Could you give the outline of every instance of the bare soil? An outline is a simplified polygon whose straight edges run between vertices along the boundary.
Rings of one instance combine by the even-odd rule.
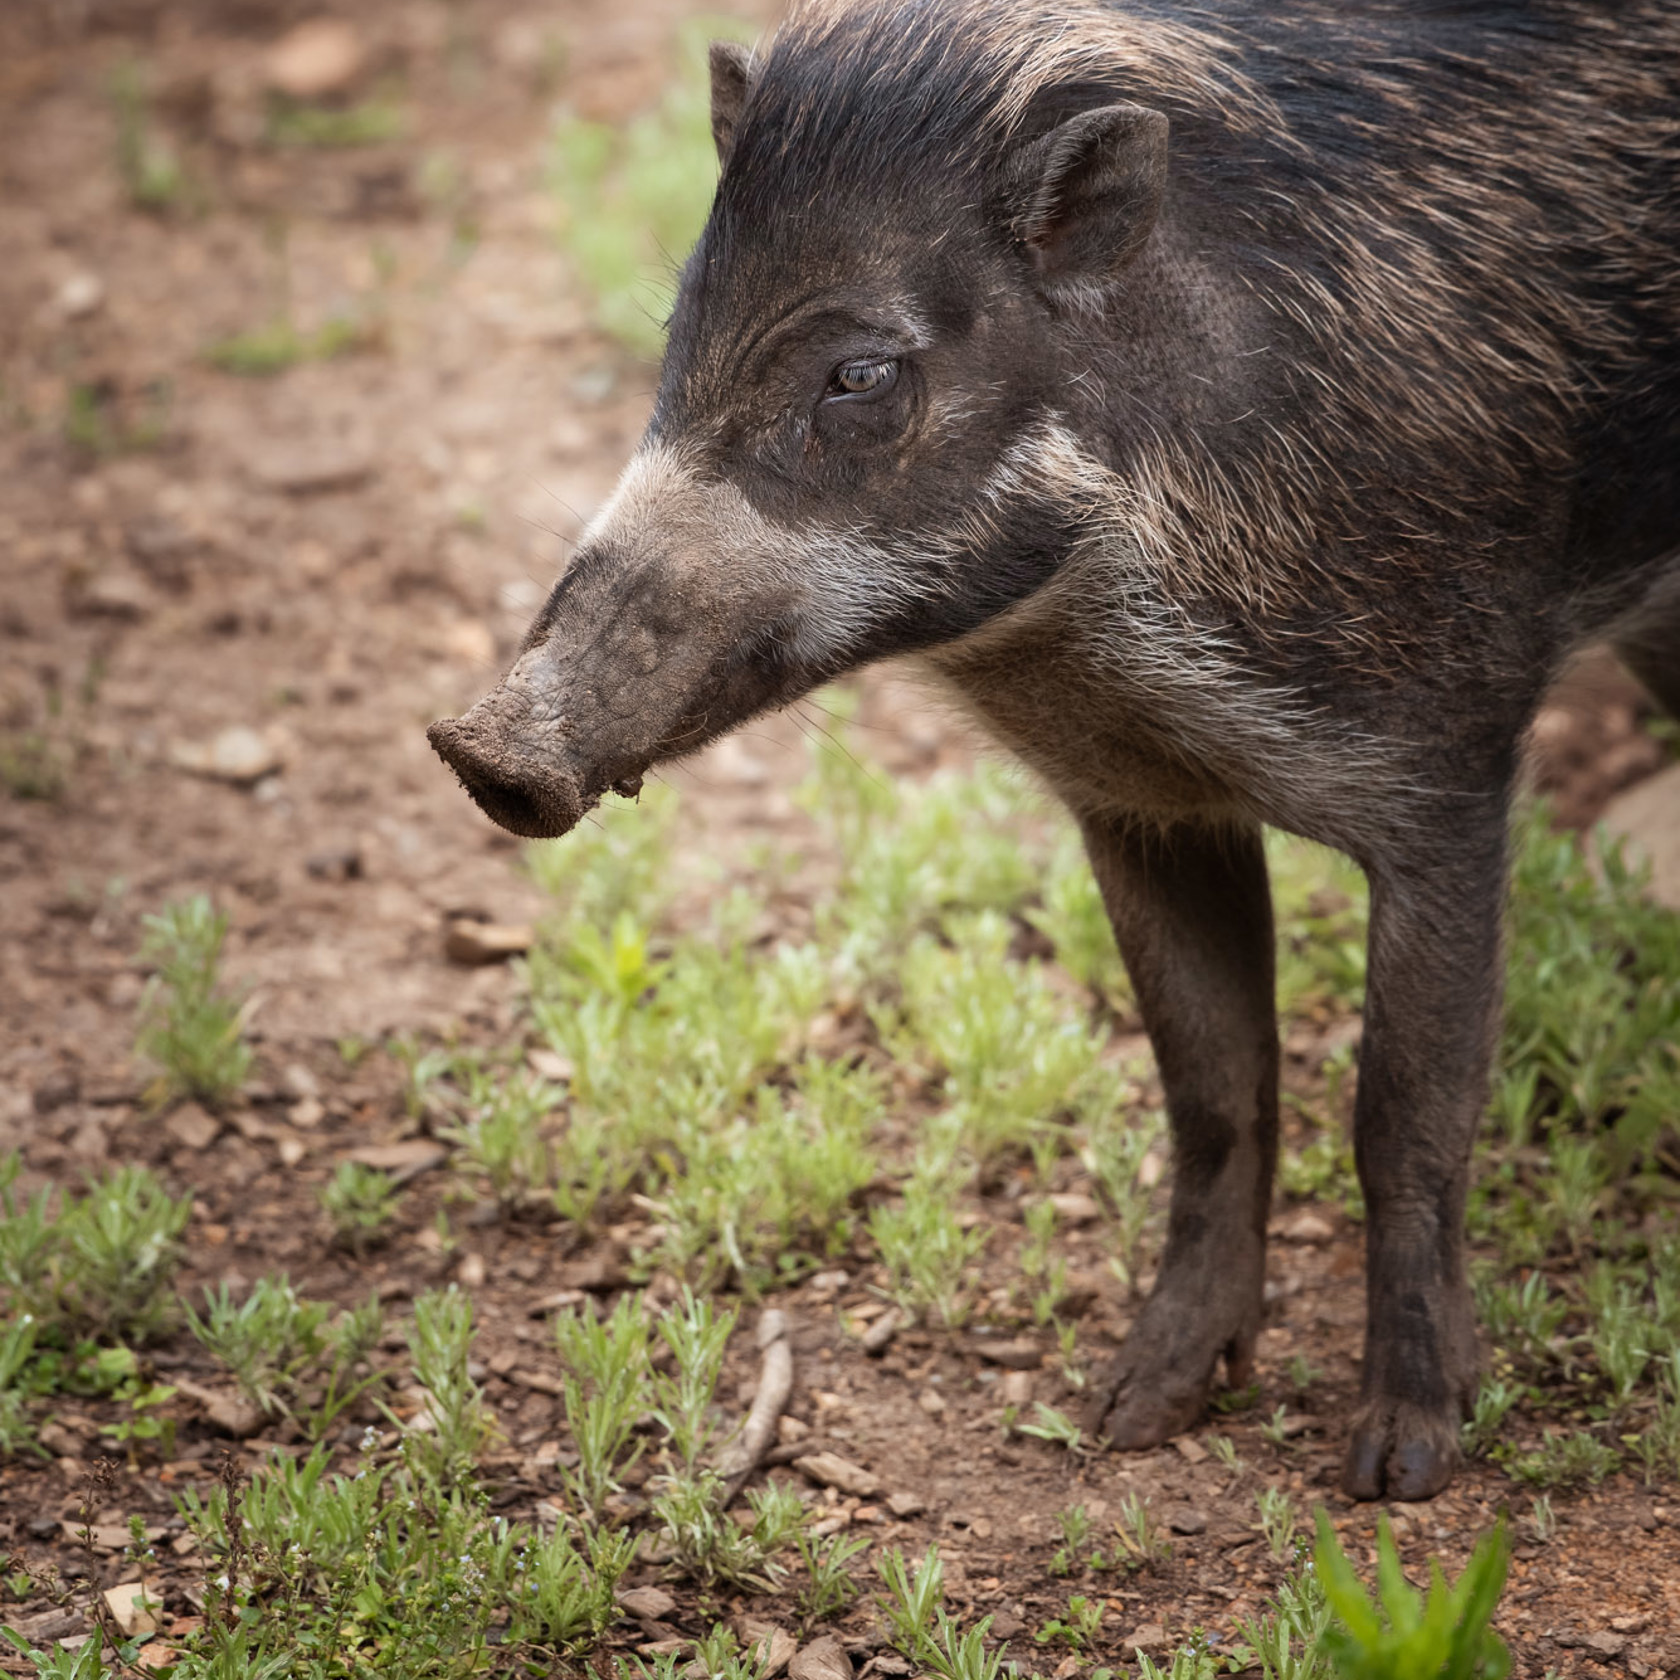
[[[446,1258],[430,1231],[441,1175],[417,1177],[393,1242],[364,1263],[331,1248],[314,1197],[349,1151],[408,1139],[395,1063],[378,1052],[347,1067],[338,1043],[402,1034],[491,1043],[518,1033],[519,982],[507,966],[452,967],[442,937],[452,912],[522,923],[543,908],[510,843],[478,815],[427,749],[421,726],[470,702],[513,649],[570,536],[605,493],[641,427],[652,375],[597,334],[553,236],[542,144],[555,99],[607,119],[632,114],[658,92],[684,0],[414,3],[370,0],[345,11],[410,120],[403,138],[346,151],[271,148],[252,119],[266,47],[303,10],[274,1],[76,5],[0,7],[0,729],[34,739],[63,786],[51,800],[0,792],[0,1147],[21,1149],[31,1175],[66,1180],[116,1160],[145,1161],[196,1200],[183,1290],[286,1270],[308,1294],[350,1302],[374,1286],[391,1307],[451,1276],[472,1288],[487,1386],[509,1438],[493,1469],[514,1516],[557,1494],[558,1404],[546,1314],[555,1299],[622,1289],[635,1211],[587,1250],[558,1225],[483,1222]],[[993,1621],[1022,1663],[1062,1675],[1203,1629],[1229,1639],[1281,1572],[1256,1534],[1253,1491],[1268,1481],[1328,1507],[1363,1559],[1377,1518],[1334,1490],[1362,1323],[1360,1230],[1321,1206],[1317,1226],[1280,1207],[1256,1405],[1151,1454],[1081,1458],[1000,1433],[1003,1391],[1068,1404],[1047,1345],[1038,1369],[1006,1373],[985,1355],[1013,1333],[902,1333],[878,1359],[861,1352],[853,1309],[873,1304],[867,1255],[778,1298],[794,1322],[796,1420],[904,1499],[835,1497],[831,1516],[887,1546],[942,1545],[952,1606]],[[1587,1495],[1558,1495],[1559,1538],[1536,1542],[1519,1488],[1480,1465],[1433,1504],[1394,1511],[1406,1558],[1459,1562],[1507,1503],[1519,1514],[1517,1561],[1500,1621],[1523,1675],[1680,1672],[1680,1489],[1650,1494],[1626,1473]],[[141,914],[200,890],[232,916],[228,976],[247,989],[258,1068],[247,1102],[219,1121],[148,1110],[133,1052]],[[273,1441],[231,1442],[184,1399],[171,1462],[109,1457],[96,1431],[115,1411],[67,1404],[46,1436],[53,1459],[0,1466],[0,1551],[98,1587],[124,1576],[120,1548],[73,1543],[96,1462],[95,1526],[139,1515],[174,1536],[173,1495],[210,1479],[224,1450],[254,1463]],[[803,772],[802,718],[778,717],[681,770],[689,848],[730,862],[753,841],[804,835],[786,790]],[[1575,824],[1658,762],[1631,685],[1600,664],[1558,700],[1540,730],[1537,774]],[[1103,1529],[1133,1489],[1171,1517],[1174,1557],[1156,1572],[1051,1578],[1057,1510],[1082,1500]],[[135,209],[118,174],[111,75],[129,59],[142,63],[191,186],[163,215]],[[268,323],[283,305],[302,331],[347,314],[366,326],[361,352],[247,380],[206,365],[206,344]],[[867,679],[861,720],[879,756],[911,775],[969,751],[952,725],[891,679]],[[1065,1235],[1089,1349],[1119,1337],[1131,1312],[1091,1233]],[[232,724],[255,730],[276,766],[244,786],[205,778],[181,762]],[[1074,1590],[1108,1600],[1102,1633],[1083,1657],[1031,1640]],[[200,1606],[194,1562],[164,1546],[164,1635],[189,1628]],[[1018,1182],[990,1196],[992,1283],[1006,1287],[1019,1234]],[[682,1590],[668,1625],[622,1625],[609,1649],[699,1630],[704,1608]],[[216,1380],[191,1338],[176,1336],[154,1358],[163,1380]],[[86,1626],[41,1598],[5,1610],[43,1638]],[[860,1664],[884,1652],[866,1597],[840,1628]],[[1235,1487],[1202,1443],[1228,1433],[1252,1469]],[[741,1335],[728,1382],[750,1396],[755,1359]],[[720,1608],[791,1625],[787,1605],[760,1599]],[[1297,1432],[1275,1447],[1258,1426],[1282,1402]],[[1301,1395],[1286,1374],[1297,1354],[1324,1373]],[[1318,1062],[1305,1040],[1290,1044],[1291,1080]]]

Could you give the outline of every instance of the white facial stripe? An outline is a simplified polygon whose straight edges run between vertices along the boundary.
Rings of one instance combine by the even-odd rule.
[[[714,568],[743,615],[779,620],[789,627],[792,654],[802,662],[817,664],[846,653],[884,619],[928,593],[926,567],[913,565],[914,546],[891,552],[852,529],[811,525],[792,527],[765,517],[731,484],[701,479],[673,448],[657,444],[643,449],[628,465],[608,503],[586,531],[582,542],[605,542],[680,574]]]
[[[803,663],[824,664],[859,648],[874,629],[918,603],[949,592],[963,559],[996,543],[1001,515],[1023,497],[1058,506],[1076,505],[1107,525],[1102,509],[1116,501],[1116,479],[1085,453],[1059,419],[1051,418],[1021,436],[1004,452],[961,517],[932,532],[906,534],[889,546],[853,527],[808,523],[795,527],[767,518],[729,483],[702,479],[673,447],[648,445],[629,463],[608,503],[586,530],[583,542],[604,541],[681,574],[716,567],[744,613],[778,619],[788,627],[792,654]]]

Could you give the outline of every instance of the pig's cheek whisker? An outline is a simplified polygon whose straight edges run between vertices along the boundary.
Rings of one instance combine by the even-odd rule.
[[[825,747],[842,755],[868,782],[877,787],[887,786],[875,772],[852,752],[844,737],[821,725],[812,725]]]

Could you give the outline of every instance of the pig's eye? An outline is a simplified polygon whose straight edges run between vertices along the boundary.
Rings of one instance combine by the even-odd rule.
[[[898,378],[899,365],[896,360],[862,360],[842,364],[832,376],[825,401],[871,401],[883,396],[893,388]]]

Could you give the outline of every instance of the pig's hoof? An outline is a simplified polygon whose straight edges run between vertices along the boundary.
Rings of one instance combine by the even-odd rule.
[[[1116,1357],[1096,1371],[1084,1425],[1093,1438],[1124,1451],[1153,1447],[1194,1427],[1203,1413],[1217,1365],[1223,1356],[1233,1387],[1250,1381],[1255,1334],[1260,1314],[1259,1300],[1239,1296],[1225,1303],[1226,1311],[1211,1311],[1205,1297],[1198,1296],[1187,1304],[1180,1292],[1157,1289]]]
[[[1458,1430],[1452,1421],[1412,1406],[1369,1403],[1356,1418],[1342,1473],[1342,1490],[1356,1500],[1420,1501],[1432,1498],[1448,1485],[1459,1462]]]
[[[1193,1391],[1152,1390],[1146,1383],[1139,1383],[1128,1373],[1120,1384],[1105,1385],[1119,1390],[1111,1402],[1100,1393],[1087,1414],[1094,1437],[1119,1450],[1139,1450],[1153,1447],[1186,1431],[1198,1421],[1205,1405],[1206,1385],[1200,1385]]]
[[[1097,1440],[1120,1450],[1148,1449],[1186,1431],[1198,1421],[1204,1409],[1218,1352],[1212,1349],[1205,1361],[1183,1362],[1164,1356],[1151,1358],[1147,1349],[1129,1344],[1097,1373],[1084,1421],[1088,1432]]]

